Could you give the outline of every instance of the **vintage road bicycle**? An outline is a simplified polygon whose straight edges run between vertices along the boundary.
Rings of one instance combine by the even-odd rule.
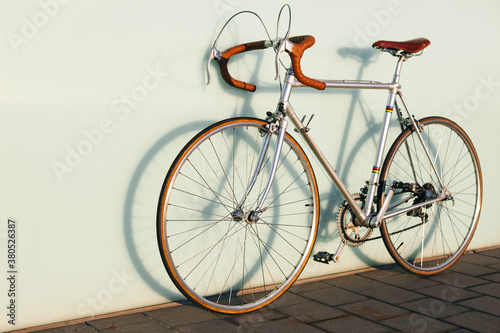
[[[410,111],[401,91],[400,76],[403,63],[421,53],[431,42],[423,37],[402,42],[377,40],[372,47],[397,57],[397,64],[392,82],[336,80],[316,80],[304,75],[301,68],[302,54],[316,42],[312,36],[290,37],[291,9],[285,4],[278,15],[278,28],[282,17],[288,10],[288,29],[284,37],[242,44],[221,52],[216,48],[220,33],[213,45],[208,62],[208,77],[210,82],[210,61],[216,59],[222,78],[231,86],[253,92],[256,86],[234,79],[228,72],[227,63],[232,56],[248,51],[272,48],[276,51],[276,79],[280,78],[280,56],[284,51],[291,57],[291,67],[286,70],[276,111],[267,113],[265,119],[240,117],[223,120],[204,129],[188,142],[176,158],[166,176],[159,199],[157,217],[157,233],[159,249],[166,269],[176,287],[189,299],[203,308],[220,313],[235,314],[257,310],[276,300],[294,283],[311,257],[319,223],[320,203],[317,182],[310,161],[297,141],[287,130],[290,122],[346,200],[340,205],[337,221],[341,242],[334,254],[322,251],[312,255],[313,260],[322,263],[338,260],[344,246],[360,246],[370,239],[373,229],[380,228],[381,237],[392,258],[405,269],[413,273],[426,276],[441,272],[453,265],[468,247],[477,225],[482,203],[482,179],[480,163],[473,144],[463,129],[449,119],[435,116],[417,120]],[[311,87],[319,90],[335,88],[387,90],[389,96],[385,107],[383,124],[370,178],[360,192],[352,195],[312,139],[309,123],[299,119],[289,102],[293,89]],[[391,119],[395,112],[401,131],[383,159]]]

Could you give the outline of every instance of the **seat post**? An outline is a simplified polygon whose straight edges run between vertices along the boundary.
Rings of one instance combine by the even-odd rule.
[[[398,56],[399,60],[398,60],[395,72],[393,79],[393,83],[399,83],[400,79],[400,77],[403,61],[404,63],[407,59],[405,55],[404,54]]]

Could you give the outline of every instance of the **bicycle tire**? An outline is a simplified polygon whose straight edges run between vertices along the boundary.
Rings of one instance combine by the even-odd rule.
[[[423,130],[422,135],[427,147],[445,187],[451,192],[451,197],[447,200],[404,213],[383,221],[381,227],[381,232],[385,245],[393,259],[403,268],[415,274],[427,276],[439,273],[453,265],[465,251],[471,240],[477,226],[482,204],[482,177],[480,163],[475,149],[469,137],[456,123],[441,117],[427,117],[418,122]],[[379,210],[385,198],[384,191],[395,181],[417,184],[426,190],[427,195],[431,198],[433,193],[439,194],[441,187],[432,170],[431,165],[413,128],[409,127],[400,134],[393,144],[388,153],[381,172],[379,198]],[[407,207],[423,199],[412,199],[397,208]],[[391,200],[391,204],[403,198],[395,194]]]
[[[177,156],[165,179],[159,199],[157,218],[157,235],[159,248],[164,265],[172,281],[184,296],[201,307],[217,313],[233,314],[250,312],[266,306],[283,294],[299,276],[309,259],[317,233],[319,214],[319,197],[316,179],[309,161],[300,145],[286,132],[278,167],[272,188],[263,206],[264,211],[257,222],[251,223],[245,218],[238,220],[232,215],[247,189],[254,172],[264,138],[261,131],[266,122],[255,118],[231,118],[209,126],[194,137]],[[257,198],[267,183],[272,162],[272,155],[270,161],[266,158],[253,188],[246,200],[243,209],[246,215],[257,203]],[[273,155],[277,135],[272,134],[268,154]]]

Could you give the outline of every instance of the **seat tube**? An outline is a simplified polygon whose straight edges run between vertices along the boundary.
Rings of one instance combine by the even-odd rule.
[[[380,185],[379,180],[383,156],[388,134],[393,111],[395,104],[396,96],[400,87],[399,82],[402,64],[405,60],[405,56],[400,56],[398,61],[393,79],[394,88],[390,90],[385,110],[385,114],[384,118],[377,152],[373,166],[371,176],[369,183],[369,189],[367,197],[367,201],[365,207],[365,215],[369,216],[370,214],[377,188]]]

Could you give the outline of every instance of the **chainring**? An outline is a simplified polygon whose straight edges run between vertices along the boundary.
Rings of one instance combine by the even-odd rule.
[[[345,244],[352,247],[356,247],[361,246],[364,242],[368,240],[373,230],[374,229],[356,226],[354,223],[354,219],[355,215],[351,210],[349,204],[345,200],[340,207],[337,218],[337,225],[338,231]],[[360,193],[356,193],[352,195],[355,200],[360,203],[360,208],[364,209],[365,202]],[[361,228],[367,229],[366,230],[365,234],[361,236],[359,232]]]

